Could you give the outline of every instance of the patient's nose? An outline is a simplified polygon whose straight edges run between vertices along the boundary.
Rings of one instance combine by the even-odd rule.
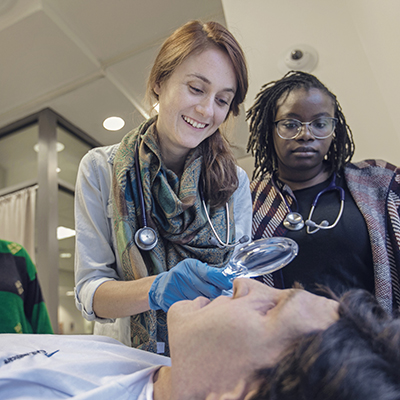
[[[246,296],[249,292],[249,287],[248,283],[250,282],[250,279],[246,278],[236,278],[233,282],[233,298],[238,298]]]

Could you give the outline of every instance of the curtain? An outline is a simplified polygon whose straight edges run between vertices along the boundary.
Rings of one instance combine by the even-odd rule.
[[[35,218],[36,192],[39,185],[36,185],[31,187],[0,197],[0,239],[11,241],[21,244],[27,251],[34,263],[35,261]]]

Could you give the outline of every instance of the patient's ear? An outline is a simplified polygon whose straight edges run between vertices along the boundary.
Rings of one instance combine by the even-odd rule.
[[[220,395],[213,393],[209,394],[205,400],[250,400],[252,396],[256,393],[257,388],[254,382],[248,383],[245,379],[241,379],[233,390],[224,394]]]

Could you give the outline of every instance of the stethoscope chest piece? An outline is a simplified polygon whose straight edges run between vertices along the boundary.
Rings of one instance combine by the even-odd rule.
[[[157,242],[157,235],[154,229],[147,226],[145,226],[137,231],[135,234],[135,242],[138,247],[142,250],[149,251],[153,249],[156,246]]]
[[[301,230],[304,226],[304,222],[303,218],[301,214],[296,212],[289,212],[285,218],[283,222],[283,225],[288,229],[294,231]]]

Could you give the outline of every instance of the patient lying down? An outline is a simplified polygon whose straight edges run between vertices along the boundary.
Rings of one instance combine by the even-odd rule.
[[[299,289],[277,290],[250,279],[240,278],[234,281],[233,298],[221,296],[211,302],[205,298],[175,303],[168,313],[171,359],[125,346],[112,339],[96,336],[20,335],[0,334],[0,391],[2,399],[43,399],[71,398],[81,399],[200,400],[315,399],[380,399],[398,399],[400,395],[400,322],[382,311],[370,295],[362,291],[349,292],[338,302]]]

